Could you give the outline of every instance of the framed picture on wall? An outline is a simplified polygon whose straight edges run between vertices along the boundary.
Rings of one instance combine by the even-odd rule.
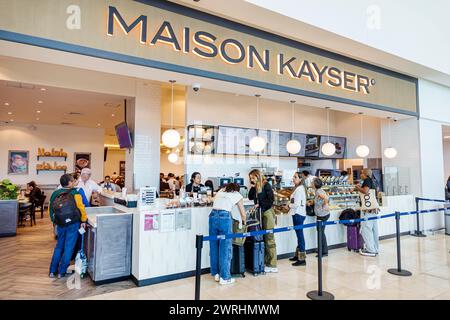
[[[119,175],[123,177],[125,177],[125,161],[120,161],[119,168]]]
[[[91,168],[91,153],[80,152],[76,152],[75,154],[74,152],[74,171],[78,173],[81,173],[81,170],[84,168]]]
[[[8,153],[8,174],[13,175],[27,175],[29,171],[29,151],[19,150],[9,150]]]

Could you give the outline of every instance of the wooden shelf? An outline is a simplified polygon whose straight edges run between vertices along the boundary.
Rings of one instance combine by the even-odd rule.
[[[36,169],[37,174],[40,174],[38,173],[42,171],[45,172],[62,172],[66,173],[67,171],[68,170],[61,169],[55,170],[57,169],[49,169],[51,170],[45,169]]]
[[[40,158],[64,158],[64,161],[67,161],[67,157],[61,156],[37,156],[37,159],[39,162]]]

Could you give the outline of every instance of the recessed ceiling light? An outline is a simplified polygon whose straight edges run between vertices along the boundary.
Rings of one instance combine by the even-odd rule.
[[[7,102],[4,103],[5,106],[9,106],[9,103]]]
[[[41,113],[41,111],[39,110],[35,111],[38,113]]]
[[[115,117],[115,114],[112,114],[112,117]]]
[[[10,119],[10,122],[14,122],[14,120],[12,119]]]
[[[36,118],[37,121],[39,121],[39,118]]]
[[[98,122],[97,126],[101,126],[100,122],[99,124]]]
[[[40,88],[41,91],[46,91],[46,88]]]
[[[12,115],[12,112],[8,112],[8,115]]]
[[[42,104],[44,102],[40,100],[39,99],[38,104]]]

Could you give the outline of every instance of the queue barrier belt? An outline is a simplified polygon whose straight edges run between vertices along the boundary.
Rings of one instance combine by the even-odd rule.
[[[293,230],[297,230],[311,228],[317,226],[317,222],[312,223],[294,226],[290,226],[265,230],[256,231],[243,233],[235,233],[223,235],[211,235],[203,237],[203,241],[212,241],[228,239],[242,238],[261,235],[284,232]],[[391,213],[389,214],[372,216],[363,218],[356,219],[342,220],[338,220],[322,222],[323,225],[352,224],[369,220],[375,220],[395,217],[397,213]],[[416,211],[402,212],[399,213],[400,216],[411,215],[425,213],[431,213],[441,211],[446,211],[446,208],[441,208],[437,209],[432,209]]]

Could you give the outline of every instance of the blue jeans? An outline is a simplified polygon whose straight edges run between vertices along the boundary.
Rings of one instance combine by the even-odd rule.
[[[213,275],[220,274],[221,279],[227,280],[231,278],[231,273],[232,243],[232,239],[222,239],[218,240],[210,240],[210,256],[211,274]],[[213,209],[209,216],[209,235],[213,236],[216,235],[223,235],[232,233],[232,224],[231,213],[227,211]]]
[[[305,252],[305,240],[304,236],[303,229],[296,229],[295,232],[296,232],[297,240],[298,246],[297,244],[297,249],[301,252]],[[306,217],[298,214],[294,214],[292,217],[293,221],[293,225],[295,226],[299,225],[303,225]]]
[[[379,245],[378,224],[378,220],[369,220],[365,221],[362,221],[361,224],[360,232],[365,244],[365,248],[368,252],[378,254],[379,250]],[[373,217],[377,214],[369,213],[364,213],[364,217]]]
[[[65,274],[70,264],[71,258],[77,242],[78,236],[78,231],[80,227],[80,223],[74,223],[67,226],[57,226],[57,242],[54,250],[53,255],[50,266],[50,273],[54,273]]]

